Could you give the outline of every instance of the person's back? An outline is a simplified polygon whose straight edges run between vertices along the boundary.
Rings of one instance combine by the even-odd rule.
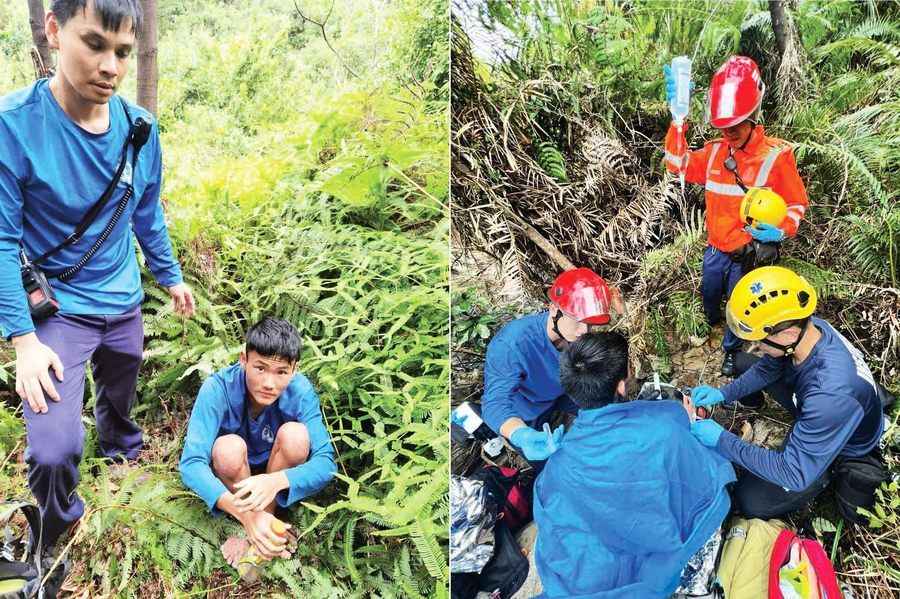
[[[624,379],[627,375],[627,347],[623,338],[615,334],[586,335],[562,356],[560,378],[567,393],[582,406],[578,416],[535,483],[534,514],[538,529],[536,560],[546,596],[639,597],[668,597],[676,589],[683,566],[720,526],[731,505],[724,486],[736,478],[729,463],[697,442],[690,433],[690,421],[684,408],[675,401],[624,401]]]

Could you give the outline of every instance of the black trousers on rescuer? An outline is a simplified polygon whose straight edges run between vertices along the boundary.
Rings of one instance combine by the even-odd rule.
[[[834,468],[843,458],[839,458],[827,470],[806,489],[798,492],[789,491],[778,485],[763,479],[748,471],[742,469],[738,470],[738,479],[732,491],[733,503],[738,511],[747,518],[759,518],[763,519],[778,518],[786,514],[803,508],[828,487],[832,481]],[[793,389],[781,381],[777,381],[765,389],[768,395],[784,408],[796,419],[799,415],[797,408],[793,402]],[[737,377],[751,367],[760,358],[740,351],[735,359]],[[883,466],[883,460],[877,446],[872,453],[862,460],[869,459]],[[751,401],[741,401],[746,404],[755,405],[755,398],[751,397]],[[762,396],[758,399],[761,406]]]

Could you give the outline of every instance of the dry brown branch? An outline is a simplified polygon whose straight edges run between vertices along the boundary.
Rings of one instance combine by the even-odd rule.
[[[297,4],[296,0],[293,0],[295,9],[298,15],[302,18],[304,22],[308,22],[315,25],[320,29],[323,39],[327,46],[337,59],[343,68],[351,75],[355,78],[359,78],[359,76],[343,59],[333,46],[328,36],[325,28],[334,8],[334,0],[332,1],[327,14],[321,22],[308,17],[301,10]]]

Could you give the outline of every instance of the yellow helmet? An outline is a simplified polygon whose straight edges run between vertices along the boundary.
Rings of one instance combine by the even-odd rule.
[[[758,222],[764,223],[779,228],[787,215],[787,207],[783,197],[767,188],[753,187],[748,189],[742,200],[740,207],[740,218],[747,225],[752,225]]]
[[[771,334],[779,323],[807,318],[815,311],[817,300],[816,292],[805,278],[786,268],[775,266],[768,266],[755,269],[744,275],[737,283],[726,306],[726,318],[729,327],[736,336],[747,341],[759,341]]]

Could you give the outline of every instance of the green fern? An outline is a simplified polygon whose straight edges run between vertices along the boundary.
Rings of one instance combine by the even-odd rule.
[[[360,579],[360,574],[354,562],[355,561],[353,548],[355,543],[353,537],[356,526],[357,519],[350,519],[345,526],[344,531],[344,560],[352,580],[357,583]]]
[[[546,141],[538,143],[537,152],[537,162],[545,172],[551,177],[560,182],[567,182],[566,161],[563,155],[552,142]]]
[[[896,289],[898,285],[898,273],[900,273],[900,210],[896,207],[886,207],[878,213],[871,215],[852,215],[847,217],[850,227],[847,245],[850,253],[860,270],[876,281],[883,281]]]
[[[408,599],[424,599],[418,584],[413,575],[410,563],[410,553],[408,547],[404,545],[401,547],[400,554],[395,562],[394,569],[393,578]]]
[[[411,536],[414,543],[418,551],[420,558],[431,576],[438,580],[440,584],[445,584],[449,579],[448,567],[446,557],[435,536],[429,532],[427,528],[422,521],[418,520],[413,524]]]
[[[651,309],[649,313],[649,327],[650,337],[654,353],[659,360],[658,369],[661,374],[667,374],[671,372],[671,352],[666,334],[665,319],[662,305],[655,309]]]
[[[667,310],[677,334],[684,340],[690,337],[706,337],[709,333],[709,326],[704,314],[701,300],[696,292],[678,291],[671,295],[667,303]]]

